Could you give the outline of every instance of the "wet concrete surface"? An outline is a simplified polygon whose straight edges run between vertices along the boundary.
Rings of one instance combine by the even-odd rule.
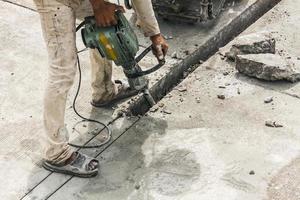
[[[300,148],[299,129],[299,84],[275,83],[262,82],[236,73],[232,64],[225,62],[218,54],[202,65],[183,82],[180,87],[186,87],[186,91],[177,88],[160,102],[158,110],[146,117],[129,119],[121,118],[113,124],[113,141],[101,149],[83,151],[97,157],[101,164],[101,173],[95,179],[82,179],[56,174],[50,174],[39,167],[43,144],[40,140],[42,133],[41,115],[42,98],[46,66],[46,54],[40,33],[38,17],[35,13],[0,2],[1,8],[1,27],[6,27],[0,36],[4,48],[0,48],[0,57],[5,69],[2,75],[0,100],[1,132],[0,136],[1,176],[6,184],[0,185],[1,199],[18,199],[35,186],[37,187],[24,199],[115,199],[149,200],[154,199],[170,200],[177,199],[208,199],[212,200],[257,199],[281,200],[287,196],[291,199],[297,199],[299,181],[296,175]],[[299,3],[295,0],[284,1],[246,31],[273,30],[278,32],[279,48],[299,56],[298,35],[295,31],[299,14]],[[80,112],[88,116],[92,116],[107,122],[111,120],[112,109],[92,109],[89,105],[89,67],[86,52],[81,55],[84,68],[84,87],[85,94],[81,94],[78,104]],[[199,41],[207,31],[201,32],[198,39],[192,36],[199,27],[194,27],[190,33],[179,31],[181,35],[194,41]],[[285,127],[277,129],[265,127],[265,121],[270,119],[280,121]],[[68,106],[67,121],[70,129],[79,120]],[[18,22],[19,17],[5,18],[12,12],[22,15],[22,22]],[[264,104],[264,98],[274,95],[274,103]],[[73,87],[68,104],[72,104]],[[216,98],[221,94],[226,96],[224,100]],[[174,30],[166,34],[176,35]],[[173,40],[171,45],[181,41]],[[73,133],[72,139],[79,136]],[[17,26],[21,31],[15,32]],[[193,43],[186,42],[187,47]],[[293,28],[286,31],[287,26]],[[97,143],[98,138],[91,143]],[[89,130],[94,127],[85,127]],[[31,102],[34,96],[35,102]]]

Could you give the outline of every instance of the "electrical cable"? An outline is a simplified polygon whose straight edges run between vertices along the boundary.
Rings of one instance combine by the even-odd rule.
[[[82,145],[71,143],[69,143],[70,146],[78,148],[99,148],[106,144],[110,141],[111,137],[111,129],[104,123],[97,120],[92,119],[88,118],[85,117],[78,112],[76,108],[76,102],[80,92],[82,75],[81,67],[79,57],[77,54],[77,62],[79,74],[79,81],[77,89],[75,96],[73,100],[73,109],[76,115],[83,119],[83,121],[86,121],[99,124],[103,126],[103,130],[102,128],[93,138],[97,137],[102,131],[106,129],[108,132],[108,136],[107,140],[97,145]]]
[[[67,143],[71,146],[77,148],[85,148],[83,149],[92,148],[99,148],[106,144],[111,140],[112,136],[111,129],[104,123],[94,119],[87,118],[82,115],[77,111],[76,106],[76,102],[80,92],[81,86],[82,76],[81,65],[80,60],[78,54],[87,50],[89,48],[85,48],[77,52],[77,65],[79,74],[77,90],[75,96],[73,100],[73,109],[76,115],[85,121],[86,121],[102,125],[103,127],[100,131],[91,138],[86,144],[82,145],[77,144],[73,143]],[[108,132],[108,136],[107,140],[97,145],[85,145],[100,134],[105,128]],[[76,28],[76,32],[77,32],[85,25],[85,21],[82,21]],[[139,45],[143,47],[145,46]]]
[[[81,145],[72,143],[68,143],[70,146],[78,148],[85,148],[83,149],[92,148],[99,148],[106,144],[110,141],[112,137],[110,136],[112,135],[111,130],[106,124],[97,120],[92,119],[88,118],[85,117],[78,112],[76,108],[76,102],[79,95],[80,89],[81,88],[82,74],[80,60],[78,54],[84,51],[82,50],[77,52],[77,65],[79,74],[77,90],[75,96],[73,100],[73,109],[76,115],[83,119],[83,121],[86,121],[102,125],[103,127],[99,132],[90,139],[90,141],[94,138],[98,136],[102,131],[106,129],[108,132],[108,136],[107,140],[97,145]],[[76,33],[84,24],[84,22],[82,22],[76,29]],[[85,48],[84,50],[86,50]]]

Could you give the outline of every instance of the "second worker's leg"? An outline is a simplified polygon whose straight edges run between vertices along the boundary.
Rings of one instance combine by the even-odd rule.
[[[95,49],[91,49],[89,53],[90,53],[91,68],[92,94],[92,102],[105,102],[109,101],[114,98],[118,91],[118,89],[116,85],[112,79],[112,62],[102,58],[99,52]]]
[[[139,93],[137,90],[131,90],[128,84],[123,81],[117,80],[113,82],[112,75],[112,62],[102,58],[100,54],[97,49],[91,49],[90,52],[90,56],[92,72],[92,100],[91,104],[96,107],[100,107],[109,106],[117,101],[130,97]]]
[[[91,82],[92,88],[92,105],[98,107],[105,106],[111,103],[116,100],[118,100],[129,97],[133,95],[137,94],[137,91],[131,91],[128,86],[119,82],[116,84],[112,77],[112,62],[105,59],[101,57],[100,53],[95,49],[91,49],[89,53],[90,53],[92,83]],[[76,9],[76,17],[82,21],[86,16],[90,16],[94,15],[91,5],[88,0],[84,0],[81,5],[81,6]]]

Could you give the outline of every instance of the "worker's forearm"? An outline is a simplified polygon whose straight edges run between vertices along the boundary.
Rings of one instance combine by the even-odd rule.
[[[139,24],[143,31],[146,37],[147,36],[148,37],[159,34],[160,32],[159,26],[154,13],[152,4],[151,0],[132,0],[132,2],[138,18]]]

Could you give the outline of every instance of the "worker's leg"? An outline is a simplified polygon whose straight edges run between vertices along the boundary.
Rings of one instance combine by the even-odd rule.
[[[102,58],[98,50],[93,49],[91,50],[90,51],[90,56],[92,72],[92,98],[93,102],[103,102],[111,100],[117,93],[117,88],[113,80],[112,79],[112,62]]]
[[[91,49],[89,53],[90,53],[91,68],[92,84],[91,82],[92,88],[92,96],[93,102],[103,102],[111,100],[117,93],[118,92],[114,82],[112,79],[112,62],[102,58],[99,52],[95,49]],[[94,15],[91,5],[89,1],[90,0],[83,0],[81,4],[76,10],[76,17],[81,20],[83,20],[85,16],[90,16]]]
[[[64,125],[65,110],[67,94],[73,82],[76,71],[76,64],[77,60],[76,56],[75,35],[75,16],[72,8],[56,1],[57,0],[35,0],[36,5],[41,18],[42,27],[45,41],[47,45],[49,64],[48,78],[44,101],[44,122],[49,144],[49,146],[46,151],[46,160],[47,160],[54,164],[62,164],[68,159],[69,159],[73,152],[68,144],[68,133]]]

